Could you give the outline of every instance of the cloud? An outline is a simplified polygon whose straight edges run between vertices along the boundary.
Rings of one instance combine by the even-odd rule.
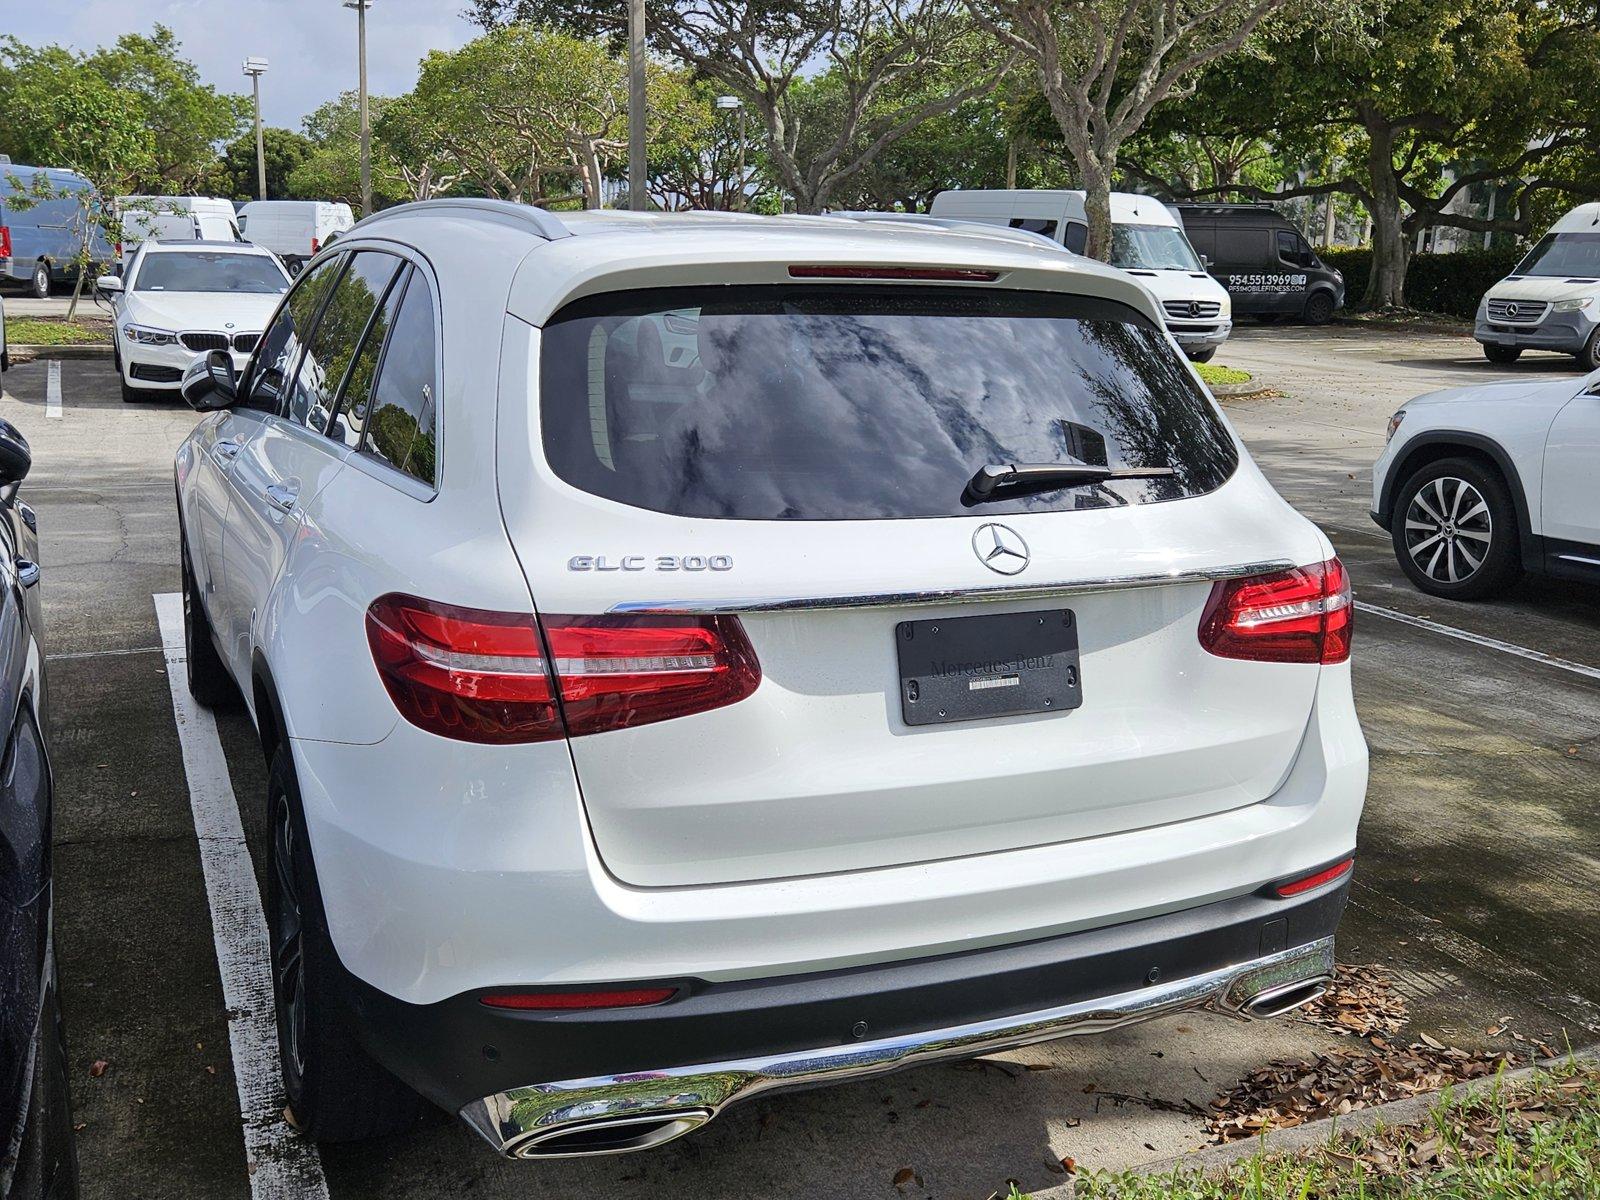
[[[197,65],[203,79],[225,91],[247,93],[248,81],[240,71],[245,56],[265,56],[271,63],[262,84],[264,118],[268,124],[298,128],[302,117],[324,101],[357,85],[357,14],[337,0],[57,0],[53,3],[0,0],[7,32],[30,44],[61,43],[86,52],[127,32],[148,32],[157,23],[171,27],[182,42],[183,54]],[[374,95],[400,95],[414,84],[419,60],[432,49],[456,49],[477,31],[459,16],[464,0],[373,0],[368,15],[368,86]]]

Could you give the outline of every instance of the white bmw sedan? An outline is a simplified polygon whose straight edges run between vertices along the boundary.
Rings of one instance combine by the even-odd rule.
[[[613,1153],[662,1144],[751,1097],[1205,1008],[1262,1019],[1316,998],[1327,979],[1353,864],[1368,758],[1352,702],[1350,585],[1327,539],[1272,491],[1169,335],[1156,299],[1123,271],[979,231],[735,214],[552,214],[501,202],[451,199],[394,207],[364,221],[308,263],[241,374],[221,351],[190,367],[182,392],[203,418],[175,455],[189,689],[202,704],[244,701],[268,763],[266,896],[284,1090],[301,1129],[323,1142],[406,1128],[425,1096],[518,1158]]]
[[[102,276],[96,289],[112,298],[115,314],[114,350],[124,402],[134,402],[164,394],[176,395],[185,369],[199,356],[214,350],[228,350],[241,370],[291,281],[278,259],[269,251],[245,243],[148,241],[134,254],[123,277]]]

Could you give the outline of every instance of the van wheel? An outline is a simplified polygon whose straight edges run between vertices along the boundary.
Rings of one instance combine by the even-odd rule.
[[[1317,292],[1307,299],[1304,311],[1304,320],[1311,325],[1323,325],[1331,321],[1334,313],[1334,303],[1332,295],[1326,292]]]
[[[1587,372],[1600,370],[1600,325],[1591,334],[1583,349],[1575,355],[1580,368]]]
[[[1477,600],[1502,592],[1522,573],[1516,513],[1507,485],[1497,471],[1469,458],[1449,458],[1428,464],[1412,475],[1398,491],[1391,519],[1391,535],[1398,563],[1414,585],[1427,594],[1454,600]]]
[[[301,1129],[314,1141],[339,1142],[360,1140],[400,1131],[420,1119],[427,1102],[375,1062],[360,1046],[338,1012],[339,965],[328,931],[290,753],[281,746],[274,756],[269,778],[267,912],[282,1077],[289,1105]]]
[[[29,291],[31,296],[36,299],[48,299],[51,291],[51,274],[49,265],[44,259],[36,263],[30,280]]]
[[[1199,363],[1208,363],[1213,359],[1216,353],[1216,348],[1213,347],[1199,352],[1191,352],[1187,355],[1192,362]]]
[[[1520,357],[1523,349],[1517,347],[1511,347],[1499,345],[1485,344],[1483,348],[1486,359],[1492,363],[1500,365],[1507,365],[1515,363]]]

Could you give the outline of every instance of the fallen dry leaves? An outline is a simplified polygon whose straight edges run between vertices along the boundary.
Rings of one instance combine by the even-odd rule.
[[[1297,1012],[1296,1016],[1337,1033],[1362,1037],[1395,1034],[1409,1017],[1406,1003],[1383,968],[1374,966],[1338,964],[1335,968],[1334,980],[1322,997]]]

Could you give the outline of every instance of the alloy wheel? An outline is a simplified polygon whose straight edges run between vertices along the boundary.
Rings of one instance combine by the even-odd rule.
[[[1405,515],[1405,539],[1407,552],[1418,569],[1430,579],[1447,584],[1460,584],[1475,576],[1488,555],[1494,536],[1493,520],[1487,501],[1474,485],[1454,476],[1442,476],[1426,482],[1412,498]]]
[[[272,964],[279,1016],[279,1033],[285,1058],[296,1077],[303,1076],[306,1026],[303,914],[294,865],[296,834],[291,810],[286,798],[280,797],[275,807],[273,868],[276,876],[276,902],[273,913]]]

